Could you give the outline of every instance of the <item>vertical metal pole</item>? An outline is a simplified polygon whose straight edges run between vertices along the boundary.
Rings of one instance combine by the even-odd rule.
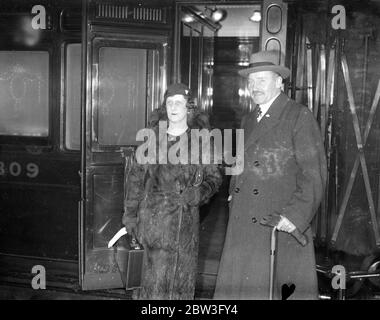
[[[332,120],[334,123],[333,127],[334,129],[334,135],[333,133],[334,141],[333,145],[334,151],[334,173],[335,177],[334,188],[334,207],[335,209],[334,216],[338,216],[339,208],[339,161],[338,142],[338,138],[340,131],[340,127],[339,123],[340,117],[338,96],[339,94],[339,84],[341,80],[339,70],[340,63],[341,57],[341,35],[339,29],[337,33],[336,48],[335,70],[336,82],[337,84],[335,88],[335,100],[336,104],[335,113],[335,120],[333,116]]]
[[[338,294],[338,300],[346,300],[346,295],[345,291],[347,290],[343,289],[339,289]]]
[[[203,74],[204,56],[203,54],[204,50],[204,46],[203,48],[204,40],[203,42],[204,36],[204,31],[205,27],[203,25],[201,28],[201,34],[199,35],[199,39],[198,60],[198,93],[197,91],[198,97],[198,103],[197,101],[198,106],[202,108],[203,111],[207,111],[203,108],[205,107],[202,100],[203,88]]]
[[[306,59],[307,71],[306,69],[307,75],[307,91],[308,103],[308,107],[311,112],[313,112],[313,78],[312,73],[313,75],[312,64],[312,46],[308,37],[306,37]]]
[[[194,91],[194,87],[193,89],[191,85],[192,73],[192,55],[193,51],[192,47],[193,37],[193,29],[190,29],[189,42],[189,53],[188,51],[189,59],[189,69],[188,82],[188,86],[190,89],[190,90]]]
[[[316,120],[318,117],[318,113],[320,105],[320,93],[321,79],[321,75],[320,52],[320,48],[319,44],[315,44],[316,66],[317,64],[316,71],[316,79],[314,100],[314,108],[313,113]]]
[[[175,19],[174,38],[173,59],[174,63],[173,64],[173,75],[171,79],[171,82],[176,82],[181,80],[180,67],[180,57],[181,53],[180,49],[181,37],[181,30],[182,32],[181,23],[181,17],[182,9],[181,4],[176,3],[175,12]]]
[[[330,185],[331,179],[330,179],[332,163],[332,159],[331,155],[332,151],[332,109],[334,89],[335,63],[335,46],[334,43],[329,51],[329,57],[327,69],[327,82],[325,102],[326,108],[326,127],[325,132],[322,133],[326,135],[325,142],[325,147],[326,151],[328,172],[324,199],[322,203],[324,207],[322,211],[324,216],[324,231],[321,236],[322,242],[326,244],[328,239],[329,229],[329,220],[331,215],[329,210],[330,198]],[[326,245],[326,249],[328,246]]]
[[[360,120],[361,129],[363,129],[365,109],[365,105],[366,87],[367,78],[368,62],[368,46],[369,36],[368,34],[364,36],[364,54],[363,71],[362,90],[361,109],[361,122]]]
[[[380,175],[379,173],[378,186],[378,192],[377,207],[377,218],[379,222],[380,220]]]

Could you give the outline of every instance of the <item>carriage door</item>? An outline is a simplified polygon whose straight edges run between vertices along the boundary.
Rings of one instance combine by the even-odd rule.
[[[113,249],[107,249],[108,242],[122,226],[121,222],[123,210],[124,153],[128,157],[136,146],[136,132],[145,126],[150,112],[158,106],[166,86],[166,56],[168,48],[168,36],[165,28],[167,15],[164,7],[156,8],[134,7],[123,2],[113,4],[109,0],[106,5],[100,1],[86,1],[85,16],[86,25],[83,31],[83,67],[82,92],[83,96],[82,107],[82,189],[80,232],[80,282],[83,290],[122,288],[123,284],[119,270],[122,269],[126,250],[119,246],[116,255]]]

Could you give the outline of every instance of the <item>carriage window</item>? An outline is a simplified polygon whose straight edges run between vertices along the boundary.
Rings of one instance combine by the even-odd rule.
[[[132,145],[136,144],[136,134],[138,130],[144,127],[145,123],[147,87],[147,61],[152,55],[152,50],[131,48],[101,47],[99,50],[99,78],[97,131],[99,144],[104,145]]]
[[[65,82],[65,145],[67,149],[76,150],[80,150],[80,109],[81,103],[80,99],[81,95],[81,44],[69,44],[66,48],[66,59]]]
[[[49,53],[38,51],[0,51],[0,99],[1,103],[0,112],[0,135],[47,137],[49,132],[49,110],[48,106],[49,82]]]
[[[201,44],[203,36],[203,29],[202,24],[196,21],[190,24],[182,23],[183,29],[182,27],[181,49],[180,48],[181,56],[181,81],[186,84],[188,84],[193,94],[193,97],[196,101],[196,103],[201,103],[200,90],[201,83],[199,83],[200,79],[201,81],[200,66],[203,62],[202,49]],[[203,108],[206,106],[202,106]]]

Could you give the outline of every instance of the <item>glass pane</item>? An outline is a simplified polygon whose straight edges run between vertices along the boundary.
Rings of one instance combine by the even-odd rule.
[[[198,98],[199,79],[200,74],[199,73],[199,65],[202,63],[200,53],[200,49],[201,35],[198,31],[194,30],[193,30],[192,34],[191,51],[191,74],[190,87],[194,99],[199,99]]]
[[[214,57],[214,35],[213,31],[207,28],[204,28],[203,45],[203,56],[202,79],[202,100],[199,105],[206,111],[210,112],[213,104],[213,85],[212,78],[213,80]]]
[[[69,44],[66,48],[66,53],[65,96],[65,145],[67,149],[78,150],[80,149],[80,109],[81,103],[80,99],[81,95],[81,44]]]
[[[136,144],[136,132],[145,126],[145,119],[147,88],[146,84],[147,64],[147,56],[148,50],[144,49],[126,48],[102,47],[99,51],[99,68],[98,119],[98,142],[102,145],[131,145]]]
[[[44,137],[48,136],[49,118],[48,100],[49,86],[49,52],[27,51],[0,51],[0,99],[1,103],[0,114],[0,134],[4,135],[27,136],[33,136]]]
[[[190,88],[190,80],[189,82],[190,76],[189,74],[190,70],[190,58],[191,36],[191,28],[185,24],[182,23],[183,32],[181,40],[181,48],[180,52],[181,52],[180,62],[181,70],[180,69],[181,75],[181,82],[189,86]]]
[[[122,205],[123,205],[123,175],[113,175],[97,174],[93,176],[94,192],[93,198],[94,202],[93,206],[94,210],[94,222],[93,243],[93,248],[106,248],[109,241],[122,226],[120,212],[123,211]]]

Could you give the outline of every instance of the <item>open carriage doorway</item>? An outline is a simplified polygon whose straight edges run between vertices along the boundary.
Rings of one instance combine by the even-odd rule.
[[[262,2],[232,1],[215,2],[209,1],[191,1],[178,3],[177,8],[179,20],[177,24],[176,69],[174,73],[176,79],[189,85],[197,99],[198,105],[210,114],[213,126],[219,128],[235,128],[243,113],[249,111],[249,102],[244,81],[238,74],[238,70],[248,65],[250,54],[260,50],[260,19],[255,17],[256,21],[251,20],[254,14],[261,16]],[[207,21],[207,25],[198,23],[200,18]]]
[[[181,1],[177,6],[177,16],[176,55],[176,68],[174,72],[175,79],[189,85],[198,100],[198,105],[209,114],[212,128],[222,129],[238,129],[242,117],[252,109],[246,81],[237,73],[241,69],[246,68],[249,64],[250,55],[263,49],[278,49],[282,51],[286,51],[286,41],[287,5],[280,1]],[[228,219],[228,188],[230,176],[224,176],[222,187],[212,200],[200,209],[200,217],[201,223],[198,274],[196,289],[196,297],[203,298],[212,298],[222,251]],[[200,26],[198,16],[208,21],[207,25]],[[210,31],[214,31],[214,37],[209,36]]]

